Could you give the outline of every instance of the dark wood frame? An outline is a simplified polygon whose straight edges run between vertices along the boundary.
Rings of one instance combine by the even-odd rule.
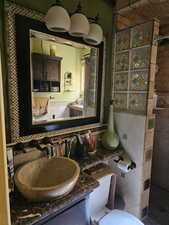
[[[19,102],[19,122],[20,136],[26,136],[34,134],[52,131],[62,129],[85,125],[96,123],[100,123],[100,116],[101,94],[102,81],[103,65],[103,42],[97,46],[93,46],[99,48],[99,59],[98,72],[97,95],[97,112],[95,117],[88,117],[84,118],[74,119],[63,121],[52,121],[48,123],[44,123],[36,125],[32,125],[32,99],[31,95],[30,62],[30,46],[29,33],[30,29],[45,33],[56,36],[66,39],[74,41],[79,43],[86,44],[81,38],[72,37],[67,33],[56,33],[48,30],[43,22],[36,20],[23,16],[16,14],[15,18],[16,28],[16,44],[17,66],[18,92]]]

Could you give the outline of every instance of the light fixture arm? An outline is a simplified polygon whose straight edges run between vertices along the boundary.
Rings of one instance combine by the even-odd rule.
[[[76,13],[82,13],[82,6],[80,0],[77,6],[77,8],[75,12]]]
[[[88,17],[89,21],[100,25],[99,20],[100,22],[100,18],[99,13],[94,17]]]
[[[60,0],[56,0],[56,3],[52,4],[58,6],[63,6],[62,1]]]

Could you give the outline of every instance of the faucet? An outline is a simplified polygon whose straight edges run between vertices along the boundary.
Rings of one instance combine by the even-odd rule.
[[[42,141],[43,146],[42,151],[45,151],[47,156],[49,159],[55,157],[56,154],[54,149],[52,141],[49,139],[51,138],[45,137]]]
[[[43,152],[45,152],[45,154],[49,159],[55,157],[56,154],[54,149],[52,141],[51,142],[50,138],[46,137],[44,138],[43,138],[41,143],[38,142],[40,141],[33,140],[31,141],[31,145],[35,147],[39,150]]]

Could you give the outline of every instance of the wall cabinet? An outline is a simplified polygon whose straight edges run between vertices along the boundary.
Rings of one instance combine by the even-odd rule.
[[[37,53],[32,53],[32,58],[31,56],[32,61],[32,65],[33,89],[34,92],[58,92],[60,91],[61,71],[61,63],[62,57],[50,56]]]

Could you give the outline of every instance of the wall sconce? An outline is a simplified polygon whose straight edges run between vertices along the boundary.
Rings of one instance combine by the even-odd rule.
[[[77,9],[72,15],[71,18],[70,18],[68,13],[64,7],[63,7],[61,2],[60,0],[56,0],[56,2],[48,11],[45,18],[45,22],[48,29],[55,32],[69,32],[70,36],[82,37],[85,42],[92,45],[97,45],[101,43],[103,39],[103,31],[101,27],[98,23],[98,22],[99,17],[97,15],[95,19],[90,18],[91,22],[92,21],[89,25],[89,22],[87,18],[82,12],[82,8],[80,3],[78,4]]]
[[[63,7],[61,2],[60,0],[56,0],[56,3],[50,8],[49,9],[46,15],[45,20],[46,25],[49,30],[57,32],[68,32],[70,28],[71,23],[69,15],[65,8]]]
[[[82,12],[82,8],[80,3],[79,3],[76,11],[75,12],[71,17],[71,25],[69,33],[72,36],[83,37],[89,33],[89,31],[90,27],[89,22],[87,18]]]
[[[98,15],[94,18],[96,19],[90,19],[94,21],[92,23],[91,21],[89,33],[83,38],[86,43],[94,45],[97,45],[101,43],[103,39],[103,31],[101,27],[98,22],[99,21],[99,17]]]

